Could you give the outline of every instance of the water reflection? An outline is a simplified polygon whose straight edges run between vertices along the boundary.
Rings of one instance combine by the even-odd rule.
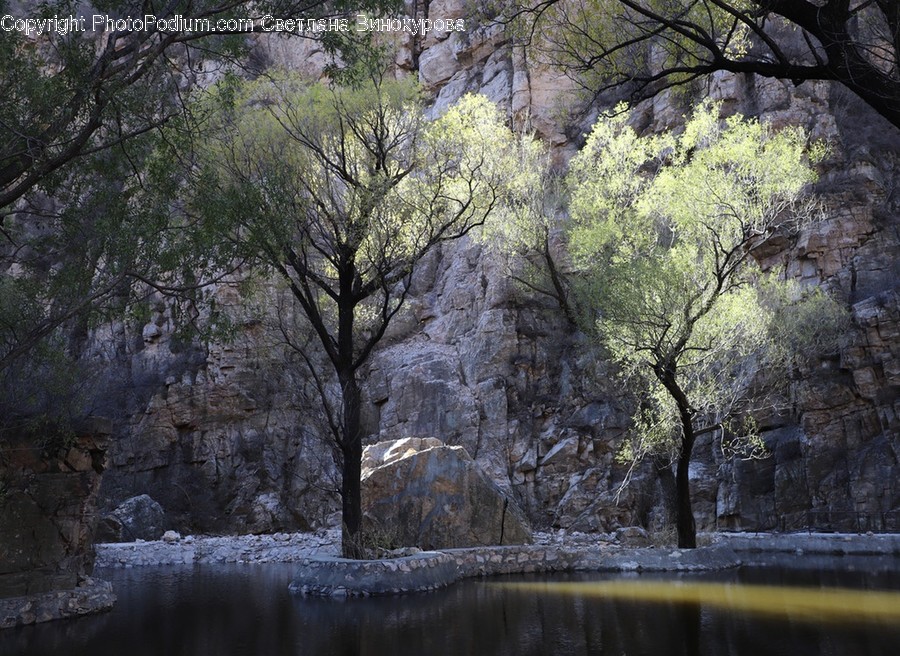
[[[111,613],[101,616],[0,632],[0,655],[17,656],[21,654],[160,655],[357,655],[370,656],[415,654],[532,655],[573,654],[622,655],[800,655],[893,655],[900,640],[899,622],[808,622],[794,615],[760,616],[703,602],[654,601],[590,594],[583,589],[565,594],[510,589],[493,581],[468,581],[435,593],[393,598],[344,600],[303,599],[290,596],[286,588],[295,568],[288,565],[248,566],[244,565],[122,570],[104,572],[114,582],[120,602]],[[723,573],[718,582],[702,577],[678,578],[676,588],[689,589],[750,578],[757,583],[778,583],[793,576],[777,570],[751,571]],[[900,590],[896,569],[873,575],[865,566],[850,576],[842,565],[840,585]],[[609,577],[589,575],[555,578],[563,584],[621,586]],[[821,585],[809,571],[798,575],[802,585]],[[501,580],[544,584],[541,580],[520,578]],[[632,581],[647,586],[647,577],[630,577]],[[848,597],[845,605],[857,605]]]
[[[580,596],[593,598],[702,606],[742,613],[752,613],[813,622],[861,622],[900,625],[900,592],[857,590],[845,588],[809,588],[727,583],[707,583],[676,581],[616,581],[584,583],[564,583],[556,582],[495,584],[511,591],[526,594]]]

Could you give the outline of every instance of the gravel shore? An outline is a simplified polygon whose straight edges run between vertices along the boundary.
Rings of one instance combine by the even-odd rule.
[[[260,535],[224,536],[182,536],[175,534],[164,540],[97,544],[95,567],[129,567],[197,563],[250,563],[297,562],[311,556],[336,557],[340,555],[341,538],[339,529],[324,529],[314,532],[280,533]],[[535,545],[587,549],[598,549],[613,542],[613,536],[592,534],[534,533]]]
[[[306,533],[279,533],[263,535],[225,536],[171,536],[165,540],[101,544],[95,545],[96,555],[95,567],[133,567],[198,563],[255,563],[296,562],[311,556],[338,556],[340,552],[340,529],[332,529]]]
[[[179,536],[170,534],[166,540],[102,544],[96,545],[96,567],[130,567],[181,564],[298,562],[311,557],[338,557],[340,553],[340,529],[328,529],[309,533],[279,533],[264,535],[224,536]],[[887,555],[900,556],[900,535],[810,534],[779,534],[722,533],[702,536],[702,542],[729,548],[739,554],[760,553],[797,553],[832,555]],[[680,552],[672,547],[645,547],[609,534],[557,533],[535,533],[535,546],[590,553],[604,553],[610,557],[622,558],[627,552],[630,561],[656,563],[663,554]]]

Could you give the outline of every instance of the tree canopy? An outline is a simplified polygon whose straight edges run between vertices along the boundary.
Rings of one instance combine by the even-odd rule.
[[[0,211],[4,210],[53,173],[64,168],[81,155],[116,144],[158,126],[185,110],[184,94],[206,72],[211,61],[247,53],[246,35],[263,29],[262,16],[314,18],[339,15],[351,8],[377,11],[393,6],[393,0],[273,0],[233,2],[229,0],[182,0],[163,2],[92,2],[98,15],[114,18],[141,18],[151,13],[159,22],[137,26],[133,23],[92,25],[92,16],[86,16],[85,29],[49,30],[38,36],[16,29],[0,29],[0,82],[5,90],[0,102]],[[71,0],[55,0],[12,5],[8,0],[0,0],[0,15],[22,18],[84,16],[82,5]],[[336,51],[343,43],[338,32],[323,32],[315,34]],[[167,29],[164,22],[177,17],[192,29]]]
[[[514,4],[514,13],[530,21],[539,47],[595,91],[622,86],[638,97],[646,97],[674,85],[681,85],[718,70],[754,74],[801,83],[808,80],[830,80],[844,85],[894,125],[900,128],[900,4],[893,0],[546,0],[536,3]]]
[[[626,124],[624,116],[599,119],[583,148],[572,161],[568,176],[570,221],[568,239],[586,308],[591,312],[585,323],[596,333],[638,401],[629,451],[635,458],[650,453],[669,453],[676,467],[678,545],[695,546],[695,532],[689,492],[688,468],[696,437],[715,430],[726,444],[753,444],[756,433],[752,412],[765,400],[756,385],[761,373],[784,372],[791,359],[779,312],[785,303],[801,303],[801,295],[786,282],[761,271],[753,257],[754,249],[775,233],[790,233],[816,217],[815,205],[805,200],[816,173],[809,163],[821,155],[822,147],[809,144],[803,130],[791,128],[775,132],[762,123],[734,116],[720,122],[717,106],[706,105],[698,108],[681,133],[640,137]],[[812,300],[835,317],[840,312],[815,292]]]
[[[262,2],[224,2],[220,0],[178,0],[174,2],[95,2],[88,6],[68,0],[14,3],[0,0],[0,81],[6,90],[0,99],[0,405],[7,417],[40,414],[60,403],[37,401],[58,386],[49,379],[77,361],[79,343],[99,317],[123,317],[131,298],[146,298],[151,291],[180,296],[195,294],[198,286],[226,270],[229,262],[212,261],[216,254],[195,246],[207,238],[201,227],[174,212],[183,182],[173,177],[173,161],[188,154],[202,117],[190,115],[197,107],[188,101],[194,89],[207,85],[223,70],[246,67],[253,43],[248,34],[264,27],[259,19],[265,15],[314,18],[341,15],[351,3],[326,0],[266,0]],[[325,46],[336,52],[346,45],[335,31],[301,34],[328,41]],[[364,10],[391,6],[390,0],[362,0],[351,5]],[[26,21],[47,20],[42,29],[24,30]],[[93,16],[122,21],[93,25]],[[171,29],[166,22],[178,17],[180,29]],[[157,23],[142,20],[148,13],[157,17]],[[23,385],[24,377],[36,382],[33,386]]]

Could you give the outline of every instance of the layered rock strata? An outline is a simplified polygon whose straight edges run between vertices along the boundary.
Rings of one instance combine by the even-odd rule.
[[[93,546],[97,514],[97,495],[104,464],[108,436],[101,431],[93,429],[59,445],[51,442],[44,446],[36,445],[34,439],[10,440],[2,442],[3,456],[0,460],[0,584],[0,597],[15,597],[42,593],[52,590],[75,588],[79,581],[91,571],[94,557]]]
[[[0,629],[109,610],[115,602],[110,584],[87,577],[93,570],[97,499],[101,473],[104,468],[108,429],[99,423],[64,441],[51,440],[37,446],[34,439],[6,440],[0,443],[0,594]]]
[[[758,461],[726,461],[712,438],[698,444],[691,473],[699,526],[742,529],[810,526],[834,529],[896,529],[900,514],[898,443],[900,432],[900,261],[900,134],[846,92],[826,83],[793,84],[749,76],[717,73],[693,91],[723,103],[726,112],[738,111],[778,125],[800,125],[832,147],[816,188],[826,202],[825,220],[796,236],[773,238],[759,254],[764,266],[835,293],[850,310],[852,324],[841,349],[800,372],[790,408],[760,420],[770,458]],[[471,240],[437,251],[417,272],[407,303],[395,319],[366,372],[364,412],[368,443],[410,435],[435,435],[449,445],[462,446],[501,488],[512,494],[536,527],[605,531],[636,524],[656,529],[666,521],[661,481],[649,463],[632,472],[630,485],[620,488],[629,470],[615,460],[630,416],[603,367],[551,302],[532,296],[510,281],[510,263]],[[177,520],[173,527],[235,532],[284,530],[333,523],[337,507],[330,451],[316,425],[315,397],[302,394],[302,377],[266,338],[264,320],[241,322],[235,342],[192,352],[174,347],[171,318],[161,305],[137,338],[127,336],[121,383],[146,392],[117,433],[104,499],[111,508],[133,494],[148,492]],[[576,149],[598,108],[587,108],[558,76],[517,46],[500,26],[475,18],[460,0],[446,0],[413,10],[433,16],[471,18],[467,33],[443,33],[402,41],[397,63],[415,72],[434,99],[435,114],[468,91],[481,91],[506,108],[514,124],[526,121],[551,143],[560,162]],[[647,133],[678,126],[689,109],[690,94],[665,93],[635,108],[631,123]],[[259,43],[267,63],[320,71],[309,45],[284,40]],[[251,303],[234,288],[225,290],[225,306]]]

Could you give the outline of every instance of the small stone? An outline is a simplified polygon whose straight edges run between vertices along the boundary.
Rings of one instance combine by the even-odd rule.
[[[624,546],[633,547],[643,547],[650,546],[651,541],[646,530],[641,527],[635,526],[619,528],[615,534],[615,540]]]
[[[181,535],[177,532],[172,530],[166,530],[162,536],[162,541],[168,543],[173,543],[178,541],[181,539]]]

